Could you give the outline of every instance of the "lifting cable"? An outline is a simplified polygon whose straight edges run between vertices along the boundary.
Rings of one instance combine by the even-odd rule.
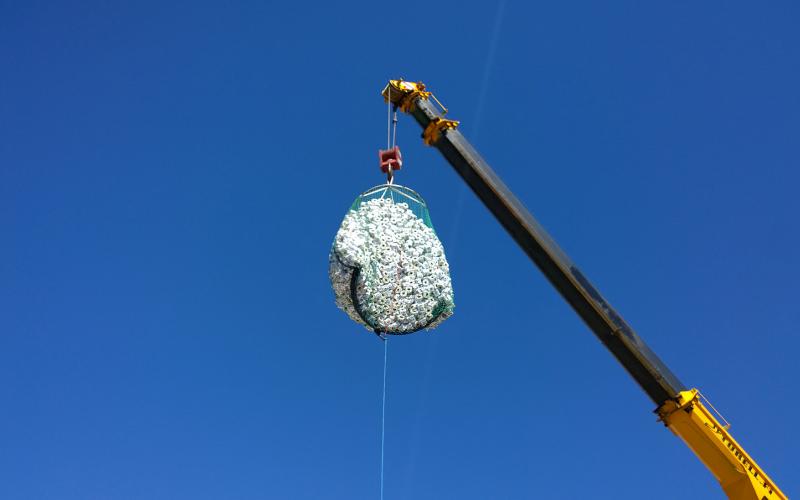
[[[392,148],[391,139],[391,109],[392,105],[391,98],[391,85],[388,89],[387,106],[387,150]]]
[[[380,463],[380,500],[384,500],[384,488],[385,440],[386,389],[387,381],[388,355],[388,335],[384,334],[377,334],[383,343],[384,350],[383,369],[382,399],[381,416],[381,440]],[[391,92],[390,87],[387,102],[387,150],[391,150],[394,146],[396,140],[397,118],[397,106],[392,111]],[[387,178],[389,186],[394,182],[391,162],[388,166]]]
[[[391,86],[389,86],[387,97],[387,152],[396,146],[396,138],[398,118],[397,113],[398,106],[391,101]],[[393,184],[393,173],[392,164],[388,163],[387,180],[388,178],[387,184]]]
[[[381,443],[380,466],[380,500],[384,500],[385,440],[385,425],[387,385],[388,351],[388,334],[376,332],[376,333],[383,343],[384,348],[383,371],[382,399],[381,414]],[[391,101],[391,85],[388,90],[387,103],[387,152],[396,148],[396,141],[398,117],[397,111],[399,106]],[[388,161],[387,168],[387,181],[390,198],[394,201],[394,191],[391,187],[393,183],[394,176],[393,172],[392,163]],[[398,161],[398,170],[400,167],[399,158],[395,156],[395,161]],[[394,299],[394,292],[391,297]]]

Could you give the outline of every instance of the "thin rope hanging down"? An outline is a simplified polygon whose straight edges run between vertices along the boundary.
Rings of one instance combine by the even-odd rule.
[[[385,443],[385,421],[386,399],[386,393],[388,349],[388,338],[383,338],[384,350],[383,382],[382,404],[381,421],[381,453],[380,476],[380,500],[383,500],[384,496],[384,465]]]

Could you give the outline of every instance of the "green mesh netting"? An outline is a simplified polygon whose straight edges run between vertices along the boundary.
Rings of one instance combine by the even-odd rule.
[[[396,203],[407,203],[410,210],[430,228],[434,230],[427,206],[423,198],[415,191],[407,187],[393,184],[382,184],[374,187],[364,192],[358,196],[351,206],[351,210],[358,210],[361,204],[372,199],[379,199],[386,198],[390,199]]]
[[[337,305],[355,321],[380,334],[407,334],[423,329],[433,329],[454,313],[453,292],[444,250],[434,230],[426,203],[418,193],[407,187],[384,183],[367,190],[355,199],[337,234],[330,256],[329,274],[336,298]]]

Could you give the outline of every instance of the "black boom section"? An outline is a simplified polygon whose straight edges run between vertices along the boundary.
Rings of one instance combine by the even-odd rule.
[[[683,385],[612,307],[606,301],[523,205],[506,186],[457,129],[444,130],[433,145],[437,148],[558,291],[650,397],[659,406],[685,389]],[[428,100],[418,98],[411,113],[424,130],[436,118],[442,115]]]

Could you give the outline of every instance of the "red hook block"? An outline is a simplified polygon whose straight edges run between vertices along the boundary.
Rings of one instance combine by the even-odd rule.
[[[379,150],[379,160],[381,171],[384,173],[389,173],[389,168],[393,171],[400,170],[402,167],[402,156],[399,147],[396,146],[391,149],[385,150]]]

